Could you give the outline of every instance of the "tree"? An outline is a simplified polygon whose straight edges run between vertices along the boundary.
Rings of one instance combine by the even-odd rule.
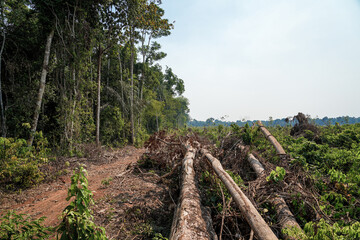
[[[42,70],[40,82],[38,95],[35,108],[33,121],[30,134],[30,138],[27,145],[32,146],[32,145],[37,127],[40,110],[44,92],[45,90],[46,78],[48,70],[49,59],[52,40],[54,35],[54,29],[52,29],[49,34],[47,38],[44,57]]]
[[[142,69],[141,76],[139,84],[139,96],[141,100],[143,97],[143,87],[145,80],[145,74],[146,64],[149,64],[148,54],[152,52],[156,47],[160,48],[159,44],[154,43],[150,50],[150,44],[152,39],[170,35],[170,31],[173,27],[173,24],[169,23],[168,19],[163,19],[164,14],[164,10],[158,6],[159,1],[153,1],[155,2],[150,2],[145,5],[143,16],[139,17],[140,33],[140,40],[141,44],[139,49],[142,56]],[[153,54],[151,57],[155,57]],[[158,58],[157,61],[162,58]]]
[[[135,135],[134,112],[134,73],[135,51],[135,43],[138,37],[138,33],[137,29],[139,26],[139,18],[142,14],[142,11],[147,0],[127,0],[126,17],[126,28],[125,33],[129,36],[130,50],[131,54],[130,61],[130,80],[131,84],[130,101],[130,113],[131,135],[131,143],[135,144]]]
[[[124,24],[121,23],[123,14],[122,6],[123,6],[124,2],[120,0],[121,1],[114,1],[109,4],[105,3],[102,7],[100,11],[100,23],[97,36],[98,38],[98,49],[97,86],[97,98],[96,121],[96,142],[97,146],[100,146],[100,122],[101,100],[101,71],[102,57],[105,52],[112,47],[115,43],[119,41],[118,37]],[[105,44],[103,43],[105,39]],[[102,45],[106,45],[103,47]]]
[[[2,55],[4,50],[6,38],[5,19],[4,13],[5,9],[5,1],[1,1],[0,6],[1,10],[1,18],[2,22],[0,24],[1,33],[2,37],[2,43],[0,49],[0,100],[1,120],[1,128],[2,136],[5,137],[6,135],[6,123],[4,111],[4,107],[2,93],[2,83],[1,79],[2,75],[1,73],[2,65]]]
[[[169,67],[164,70],[155,62],[166,56],[160,45],[154,41],[157,37],[167,36],[173,26],[164,17],[164,12],[160,7],[160,1],[146,0],[97,0],[91,1],[69,0],[7,0],[1,2],[0,17],[0,102],[0,120],[5,126],[7,136],[22,137],[28,138],[31,145],[36,131],[42,131],[52,145],[65,153],[74,154],[81,150],[81,143],[92,142],[121,145],[127,142],[135,143],[144,140],[147,134],[165,127],[183,126],[188,118],[188,100],[181,96],[184,91],[184,83]],[[24,123],[31,123],[31,135],[23,126],[29,125]],[[105,60],[108,66],[102,66]],[[115,131],[111,126],[117,126]]]

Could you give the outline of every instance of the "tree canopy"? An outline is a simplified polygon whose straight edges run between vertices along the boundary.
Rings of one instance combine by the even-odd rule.
[[[1,67],[0,77],[1,122],[3,127],[1,131],[3,136],[28,138],[30,133],[26,123],[32,124],[36,104],[40,104],[39,117],[36,130],[42,131],[52,145],[70,152],[76,151],[79,143],[92,142],[97,138],[96,126],[101,144],[122,145],[128,142],[141,143],[149,133],[168,127],[183,127],[189,119],[188,100],[182,96],[185,89],[183,80],[176,75],[170,67],[162,68],[157,62],[166,56],[156,38],[169,36],[174,24],[164,17],[164,11],[161,7],[161,1],[151,0],[99,0],[93,1],[45,0],[4,0],[1,9],[0,33]],[[54,34],[49,52],[49,63],[44,66],[44,54],[48,37],[53,30]],[[39,94],[40,78],[44,84],[44,93],[39,103]],[[46,81],[41,77],[44,70],[47,72]]]

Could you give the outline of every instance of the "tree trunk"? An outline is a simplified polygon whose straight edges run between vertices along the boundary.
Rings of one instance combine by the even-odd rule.
[[[144,47],[145,48],[144,40],[145,42],[145,35],[147,34],[144,34],[141,46],[142,50],[142,65],[142,75],[140,80],[139,89],[139,97],[141,101],[143,98],[143,88],[145,80],[145,62],[149,48],[152,37],[150,34],[147,45],[147,49],[145,51]]]
[[[125,100],[124,96],[123,81],[123,72],[121,58],[121,50],[119,50],[118,56],[119,64],[120,80],[121,97],[122,101],[121,102],[121,107],[122,107],[121,111],[121,115],[124,120],[125,118]],[[122,132],[123,133],[123,137],[124,139],[126,138],[124,129]]]
[[[274,136],[271,135],[271,134],[264,126],[261,122],[262,121],[259,121],[257,122],[260,128],[260,129],[265,136],[271,143],[275,148],[277,152],[278,155],[286,155],[285,151],[279,143]]]
[[[278,220],[282,230],[287,229],[293,229],[293,228],[297,229],[297,233],[301,235],[303,232],[300,226],[297,222],[294,216],[291,212],[287,204],[283,198],[279,196],[276,196],[270,199],[270,203],[275,207],[275,211],[277,212]],[[284,239],[290,240],[294,240],[298,239],[296,236],[292,237],[286,234],[283,234]]]
[[[2,70],[2,56],[5,45],[6,38],[5,27],[4,28],[2,32],[3,39],[2,44],[0,51],[0,99],[1,117],[1,127],[2,137],[6,137],[6,121],[5,117],[3,100],[2,95],[2,83],[1,79],[2,75],[1,68]],[[4,20],[3,11],[3,6],[2,6],[1,15]]]
[[[70,130],[69,143],[70,151],[74,150],[73,149],[73,139],[75,115],[76,106],[77,102],[77,97],[76,80],[76,73],[75,66],[73,66],[72,77],[72,78],[74,85],[74,91],[73,104],[70,119],[71,119]]]
[[[30,133],[30,137],[28,141],[28,146],[32,146],[35,133],[37,128],[38,120],[40,112],[43,96],[45,88],[46,80],[47,73],[49,60],[51,45],[54,34],[54,29],[52,29],[49,35],[48,35],[46,44],[44,57],[42,70],[39,89],[35,110],[34,114],[32,127]]]
[[[193,149],[187,141],[187,152],[182,162],[182,183],[180,196],[177,207],[174,214],[173,221],[171,229],[170,240],[176,240],[180,239],[184,240],[201,239],[217,239],[217,237],[212,237],[208,231],[206,222],[203,217],[204,213],[201,208],[199,191],[196,186],[195,179],[195,172],[193,167],[193,163],[195,156],[196,152],[194,148]]]
[[[247,159],[251,166],[254,170],[257,176],[257,177],[261,177],[264,173],[265,175],[265,169],[261,163],[253,154],[249,153]],[[244,146],[240,145],[238,145],[238,146],[242,152],[245,152],[246,150]]]
[[[111,63],[109,62],[111,61],[110,56],[108,56],[108,60],[107,71],[107,85],[105,86],[109,86],[109,82],[110,68]]]
[[[297,222],[294,216],[291,212],[288,206],[283,198],[278,196],[276,196],[270,199],[270,203],[275,207],[275,211],[277,212],[278,220],[282,229],[295,227],[296,228],[302,232],[301,228]],[[261,163],[254,155],[250,153],[247,159],[250,164],[254,170],[258,178],[265,174],[265,169]],[[292,238],[289,236],[285,234],[283,234],[285,239],[295,239],[297,238]],[[245,147],[240,145],[239,146],[241,150],[241,151],[245,151]]]
[[[156,127],[158,133],[159,131],[159,127],[158,114],[156,114]]]
[[[100,45],[99,46],[98,58],[97,75],[97,104],[96,123],[96,145],[99,146],[100,146],[100,119],[101,101],[101,73],[102,55],[102,49]]]
[[[205,155],[207,159],[211,162],[212,167],[215,171],[218,176],[225,185],[228,190],[238,206],[240,210],[252,229],[255,233],[259,239],[266,240],[276,240],[278,239],[264,220],[258,212],[254,206],[246,196],[240,189],[230,176],[223,168],[219,160],[214,157],[205,149],[201,149],[201,153]]]
[[[133,77],[134,63],[134,46],[132,38],[131,41],[131,54],[130,73],[131,82],[130,101],[130,112],[131,130],[131,143],[133,144],[135,143],[135,139],[134,120],[134,81]]]

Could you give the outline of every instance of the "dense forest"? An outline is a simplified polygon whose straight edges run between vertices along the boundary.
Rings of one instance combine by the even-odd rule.
[[[98,0],[94,1],[66,0],[7,0],[1,2],[0,38],[1,42],[0,60],[1,66],[0,79],[1,137],[25,138],[30,146],[34,137],[40,132],[46,137],[53,149],[66,153],[73,153],[79,150],[79,144],[90,142],[106,145],[119,146],[129,143],[140,145],[147,136],[161,128],[183,126],[188,120],[188,100],[182,96],[184,89],[184,82],[168,66],[164,70],[157,62],[167,56],[155,39],[168,36],[175,25],[164,17],[164,10],[160,7],[161,1],[155,0]]]

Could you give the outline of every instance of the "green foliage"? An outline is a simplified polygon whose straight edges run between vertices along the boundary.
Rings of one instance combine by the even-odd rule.
[[[47,153],[48,155],[47,140],[43,137],[41,132],[35,134],[35,142],[32,147],[28,147],[27,142],[23,139],[4,138],[0,138],[0,184],[7,189],[12,190],[19,188],[27,188],[37,184],[43,180],[43,175],[38,167],[48,162]]]
[[[120,146],[125,145],[126,141],[127,140],[123,139],[123,134],[125,123],[125,122],[123,118],[119,107],[108,107],[101,111],[101,137],[101,139],[102,143],[107,145],[114,146]]]
[[[46,239],[50,236],[52,229],[51,227],[47,227],[43,226],[43,222],[45,219],[45,217],[42,217],[36,220],[31,220],[30,216],[23,214],[17,214],[13,211],[8,211],[7,214],[0,218],[0,239],[5,239],[12,240],[19,239],[17,240],[34,239]]]
[[[230,128],[222,126],[223,125],[219,125],[217,126],[197,127],[192,127],[191,129],[198,134],[206,136],[206,137],[214,143],[215,143],[217,147],[221,147],[222,140],[223,140],[225,136],[229,133],[230,129]],[[183,129],[187,131],[187,128],[185,128]]]
[[[240,175],[236,174],[229,170],[226,170],[226,171],[231,177],[234,181],[239,187],[245,187],[244,183]]]
[[[149,135],[144,128],[139,128],[136,135],[135,144],[136,147],[139,147],[143,145],[145,141],[147,141],[149,137]]]
[[[92,192],[88,188],[88,182],[86,177],[87,171],[81,166],[73,175],[71,178],[71,185],[68,191],[67,201],[74,197],[76,198],[65,209],[63,213],[63,221],[59,226],[57,230],[61,240],[74,239],[91,239],[95,240],[103,239],[107,239],[104,228],[95,225],[93,221],[93,217],[89,208],[94,202]]]
[[[291,195],[291,207],[292,211],[296,213],[296,217],[299,224],[302,226],[306,224],[307,220],[306,221],[307,214],[305,202],[301,199],[301,195],[302,194],[299,193]]]
[[[214,175],[207,171],[204,171],[201,176],[200,181],[201,186],[204,188],[207,197],[206,198],[206,204],[208,205],[216,208],[219,213],[223,210],[223,206],[222,193],[223,191],[224,197],[226,202],[230,201],[231,197],[231,195],[225,186],[218,177]],[[242,178],[238,175],[230,171],[226,171],[240,188],[245,188]]]
[[[330,147],[334,147],[348,149],[352,149],[359,145],[360,141],[360,132],[359,134],[360,125],[358,122],[357,124],[338,126],[330,126],[326,128],[323,128],[323,133],[321,139],[324,144],[328,144]]]
[[[327,239],[337,239],[338,235],[334,234],[335,228],[348,229],[352,223],[360,218],[360,205],[358,201],[360,194],[360,177],[359,173],[360,163],[360,149],[359,140],[360,124],[344,125],[337,125],[333,126],[319,127],[320,132],[316,139],[312,138],[310,132],[305,132],[305,137],[294,138],[289,135],[289,127],[280,128],[276,127],[268,128],[284,148],[291,156],[290,166],[295,165],[301,166],[311,177],[314,181],[315,185],[315,189],[320,196],[318,200],[321,210],[333,221],[338,224],[330,226],[322,222],[317,225],[311,225],[323,229],[322,233],[316,231],[310,239],[323,239],[324,234],[330,234]],[[308,223],[311,219],[305,206],[300,198],[296,196],[292,196],[291,208],[296,214],[296,218],[301,225]],[[276,162],[277,157],[271,145],[262,136],[254,141],[257,148],[265,158],[272,162]],[[343,232],[339,239],[353,239],[351,238],[342,237],[348,234]]]
[[[230,127],[233,133],[243,140],[243,141],[246,145],[250,145],[254,144],[255,139],[258,134],[258,129],[254,127],[250,127],[248,123],[245,124],[244,127],[240,127],[239,125],[233,123]]]
[[[244,143],[248,145],[252,145],[257,134],[258,133],[257,128],[250,128],[248,124],[249,123],[246,123],[243,129],[241,136]]]
[[[280,167],[279,168],[277,165],[276,170],[272,170],[270,173],[270,175],[266,177],[266,180],[269,181],[274,181],[272,182],[278,183],[278,182],[283,180],[286,174],[286,172],[284,168]]]
[[[160,233],[155,232],[153,228],[150,223],[146,222],[135,226],[134,230],[133,231],[132,230],[133,234],[142,236],[146,238],[146,239],[159,240],[169,240]],[[141,214],[141,212],[138,208],[139,211],[138,214]]]
[[[1,28],[6,35],[5,47],[2,56],[2,75],[7,77],[2,80],[2,93],[6,97],[5,106],[6,132],[2,135],[22,137],[27,140],[29,132],[22,123],[32,121],[43,61],[46,38],[50,31],[55,29],[56,35],[52,42],[44,95],[42,102],[42,109],[37,128],[44,132],[51,146],[63,154],[81,155],[82,144],[95,141],[95,108],[101,106],[100,137],[102,143],[111,146],[122,146],[132,139],[130,127],[132,125],[137,136],[136,146],[142,145],[148,134],[164,128],[177,128],[184,127],[189,119],[188,100],[182,96],[185,90],[184,81],[174,73],[171,68],[162,69],[157,62],[167,55],[161,51],[161,45],[154,40],[169,35],[173,25],[165,16],[164,10],[160,6],[161,1],[87,1],[49,0],[19,1],[5,0],[4,5],[4,16],[0,21]],[[101,77],[99,86],[101,101],[97,101],[97,76]]]
[[[230,126],[233,133],[237,135],[239,138],[241,135],[241,127],[239,125],[232,123],[234,124],[230,124],[232,125]]]
[[[360,222],[355,222],[347,226],[341,226],[337,222],[332,225],[328,224],[324,219],[320,219],[320,221],[316,223],[314,222],[309,222],[305,225],[304,230],[306,236],[297,232],[294,232],[294,230],[284,230],[292,235],[290,236],[301,236],[301,239],[308,240],[341,240],[356,239],[360,239]]]
[[[161,233],[156,233],[154,237],[153,236],[152,240],[168,240],[168,238],[164,237],[163,237]]]

